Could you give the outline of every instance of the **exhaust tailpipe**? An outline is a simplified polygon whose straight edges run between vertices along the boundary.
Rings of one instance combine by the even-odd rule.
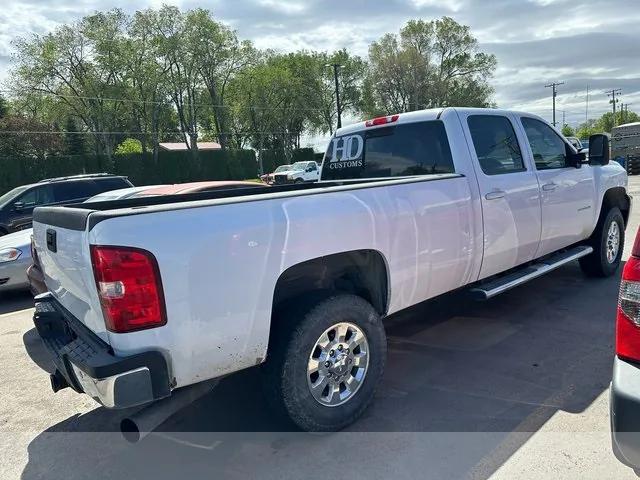
[[[166,420],[177,412],[211,391],[219,381],[215,380],[207,381],[175,390],[172,395],[149,405],[123,419],[120,424],[120,430],[125,439],[131,443],[136,443],[145,437]]]

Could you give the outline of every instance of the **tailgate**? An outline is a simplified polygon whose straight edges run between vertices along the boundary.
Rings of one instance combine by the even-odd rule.
[[[35,247],[48,289],[66,310],[106,342],[108,338],[97,293],[90,256],[86,223],[90,210],[78,210],[67,207],[48,207],[37,209],[34,215],[33,230]],[[63,221],[72,215],[76,215],[75,221]]]

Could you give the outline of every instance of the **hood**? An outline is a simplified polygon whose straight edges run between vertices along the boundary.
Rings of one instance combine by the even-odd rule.
[[[7,248],[15,248],[19,249],[25,253],[30,251],[30,245],[31,241],[32,229],[30,228],[21,231],[5,235],[0,237],[0,250]]]

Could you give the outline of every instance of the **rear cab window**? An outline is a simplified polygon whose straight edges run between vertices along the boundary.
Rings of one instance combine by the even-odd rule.
[[[323,162],[322,173],[322,180],[364,179],[371,178],[386,178],[433,174],[454,173],[455,169],[444,124],[438,120],[395,125],[360,131],[333,138],[330,143]]]

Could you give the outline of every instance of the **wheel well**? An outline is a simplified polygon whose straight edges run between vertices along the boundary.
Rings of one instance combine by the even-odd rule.
[[[370,302],[380,315],[384,315],[387,311],[388,301],[388,278],[386,264],[382,254],[374,250],[357,250],[320,257],[290,267],[281,274],[276,284],[273,303],[273,312],[296,299],[305,295],[315,293],[338,291],[352,293],[361,297]]]
[[[601,216],[606,215],[609,209],[615,207],[619,208],[623,216],[625,223],[625,227],[628,223],[630,208],[630,200],[623,187],[615,187],[606,191],[603,199],[603,203],[601,211]]]

